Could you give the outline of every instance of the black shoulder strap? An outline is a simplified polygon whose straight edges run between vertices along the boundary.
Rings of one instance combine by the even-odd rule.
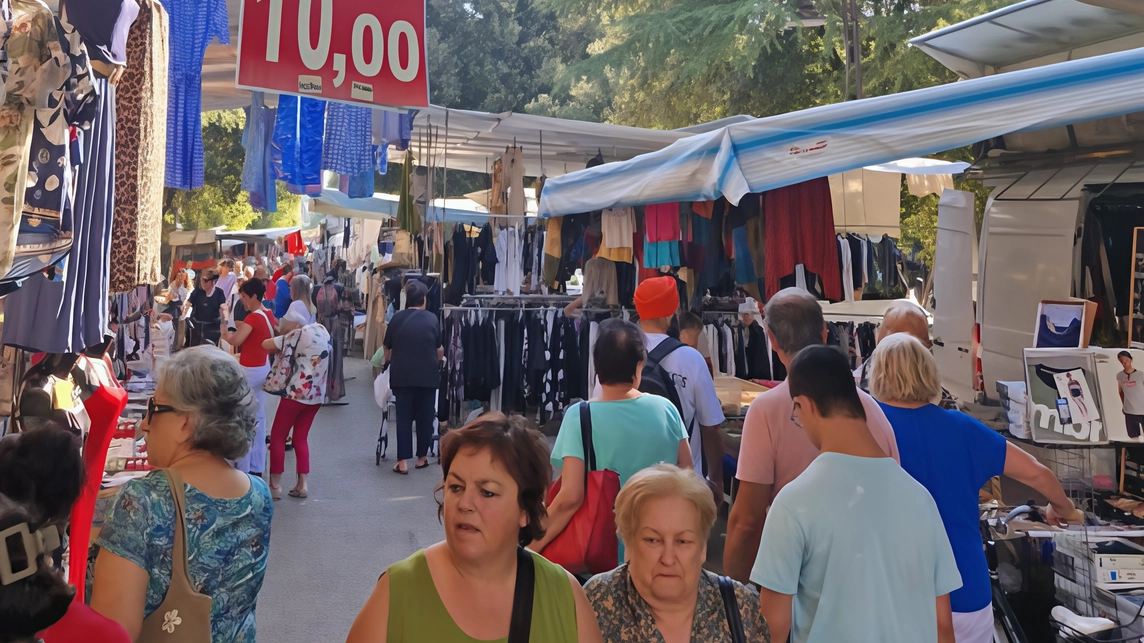
[[[535,577],[534,562],[530,553],[523,548],[518,547],[518,560],[510,627],[507,643],[529,643],[533,608]]]
[[[719,585],[722,596],[733,643],[746,643],[746,640],[740,613],[737,603],[733,581],[728,576],[719,576]]]
[[[588,472],[596,470],[596,459],[594,449],[594,443],[592,433],[592,422],[590,413],[589,402],[587,400],[580,402],[580,423],[585,466],[585,475],[586,481]]]
[[[681,340],[672,337],[668,337],[662,341],[648,354],[647,361],[647,366],[653,367],[657,365],[671,353],[685,345]]]

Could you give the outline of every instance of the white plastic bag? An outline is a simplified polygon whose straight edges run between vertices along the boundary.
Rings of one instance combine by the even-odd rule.
[[[390,386],[389,371],[388,369],[378,375],[374,382],[374,391],[375,401],[382,410],[386,409],[390,398],[392,395],[392,390]]]

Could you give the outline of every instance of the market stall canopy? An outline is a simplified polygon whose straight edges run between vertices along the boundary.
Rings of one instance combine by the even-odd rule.
[[[432,106],[419,111],[415,120],[411,147],[420,165],[428,164],[431,151],[434,164],[452,169],[486,173],[491,171],[493,162],[511,146],[523,148],[525,176],[557,176],[584,168],[588,160],[599,154],[607,161],[626,160],[642,154],[659,150],[680,139],[700,133],[704,129],[656,130],[508,112],[489,113]],[[427,141],[436,141],[432,148]]]
[[[550,179],[543,190],[540,208],[542,217],[588,212],[606,208],[678,201],[702,201],[725,197],[736,204],[744,194],[761,192],[857,168],[957,148],[1012,132],[1035,130],[1144,110],[1144,48],[902,93],[825,106],[731,125],[716,131],[683,139],[660,151]]]
[[[1026,0],[1005,8],[913,39],[911,43],[963,77],[970,78],[1005,73],[1144,47],[1144,3],[1139,0]],[[1010,152],[1048,152],[1056,150],[1095,148],[1144,140],[1144,114],[1127,114],[1031,132],[1009,134],[1004,137],[1004,149]]]
[[[301,227],[280,227],[282,228],[254,229],[238,231],[223,231],[217,232],[216,236],[219,240],[226,241],[234,241],[240,243],[275,243],[281,238],[294,232],[300,231]]]
[[[398,195],[378,194],[368,198],[351,198],[337,190],[324,189],[321,196],[310,199],[308,207],[310,213],[338,217],[385,221],[396,218],[399,200]],[[489,216],[486,210],[468,199],[435,199],[426,216],[428,221],[442,221],[466,223],[485,223]]]
[[[912,39],[910,43],[964,78],[973,78],[1120,51],[1144,46],[1144,3],[1134,0],[1026,0],[998,10]]]
[[[488,206],[491,201],[492,190],[488,189],[464,194],[465,199],[471,201],[477,205],[479,210],[486,212],[488,211]],[[531,188],[524,188],[524,192],[526,199],[526,215],[536,216],[538,212],[538,203],[536,197],[535,189]]]

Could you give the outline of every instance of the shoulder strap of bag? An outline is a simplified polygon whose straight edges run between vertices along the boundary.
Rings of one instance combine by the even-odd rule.
[[[585,480],[587,480],[587,474],[592,471],[596,471],[596,459],[594,449],[594,443],[592,433],[592,422],[590,413],[589,402],[586,400],[581,402],[579,411],[580,415],[580,423],[582,438],[582,446],[584,455],[585,467]]]
[[[746,643],[745,635],[740,613],[736,599],[733,581],[728,576],[718,576],[719,586],[732,638],[732,643]]]
[[[275,334],[274,329],[264,309],[260,309],[253,314],[259,315],[263,318],[268,330],[270,336],[273,337]]]
[[[659,343],[648,355],[645,367],[655,367],[670,354],[676,350],[686,345],[683,342],[673,337],[668,337]]]
[[[193,588],[190,579],[189,573],[188,554],[186,546],[185,503],[185,490],[183,480],[179,472],[171,468],[166,468],[164,472],[167,477],[174,501],[174,538],[172,550],[172,571],[171,586]]]
[[[517,555],[518,559],[511,620],[507,643],[529,643],[533,610],[535,578],[535,568],[532,556],[525,548],[518,547]]]

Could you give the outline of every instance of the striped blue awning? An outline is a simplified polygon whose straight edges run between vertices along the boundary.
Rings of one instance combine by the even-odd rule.
[[[975,79],[903,93],[831,105],[730,125],[715,131],[682,139],[659,151],[549,179],[544,187],[539,210],[542,217],[588,212],[605,208],[680,201],[712,200],[723,196],[735,205],[744,194],[760,192],[866,166],[953,149],[1014,132],[1038,130],[1144,110],[1144,50],[1144,48]]]

